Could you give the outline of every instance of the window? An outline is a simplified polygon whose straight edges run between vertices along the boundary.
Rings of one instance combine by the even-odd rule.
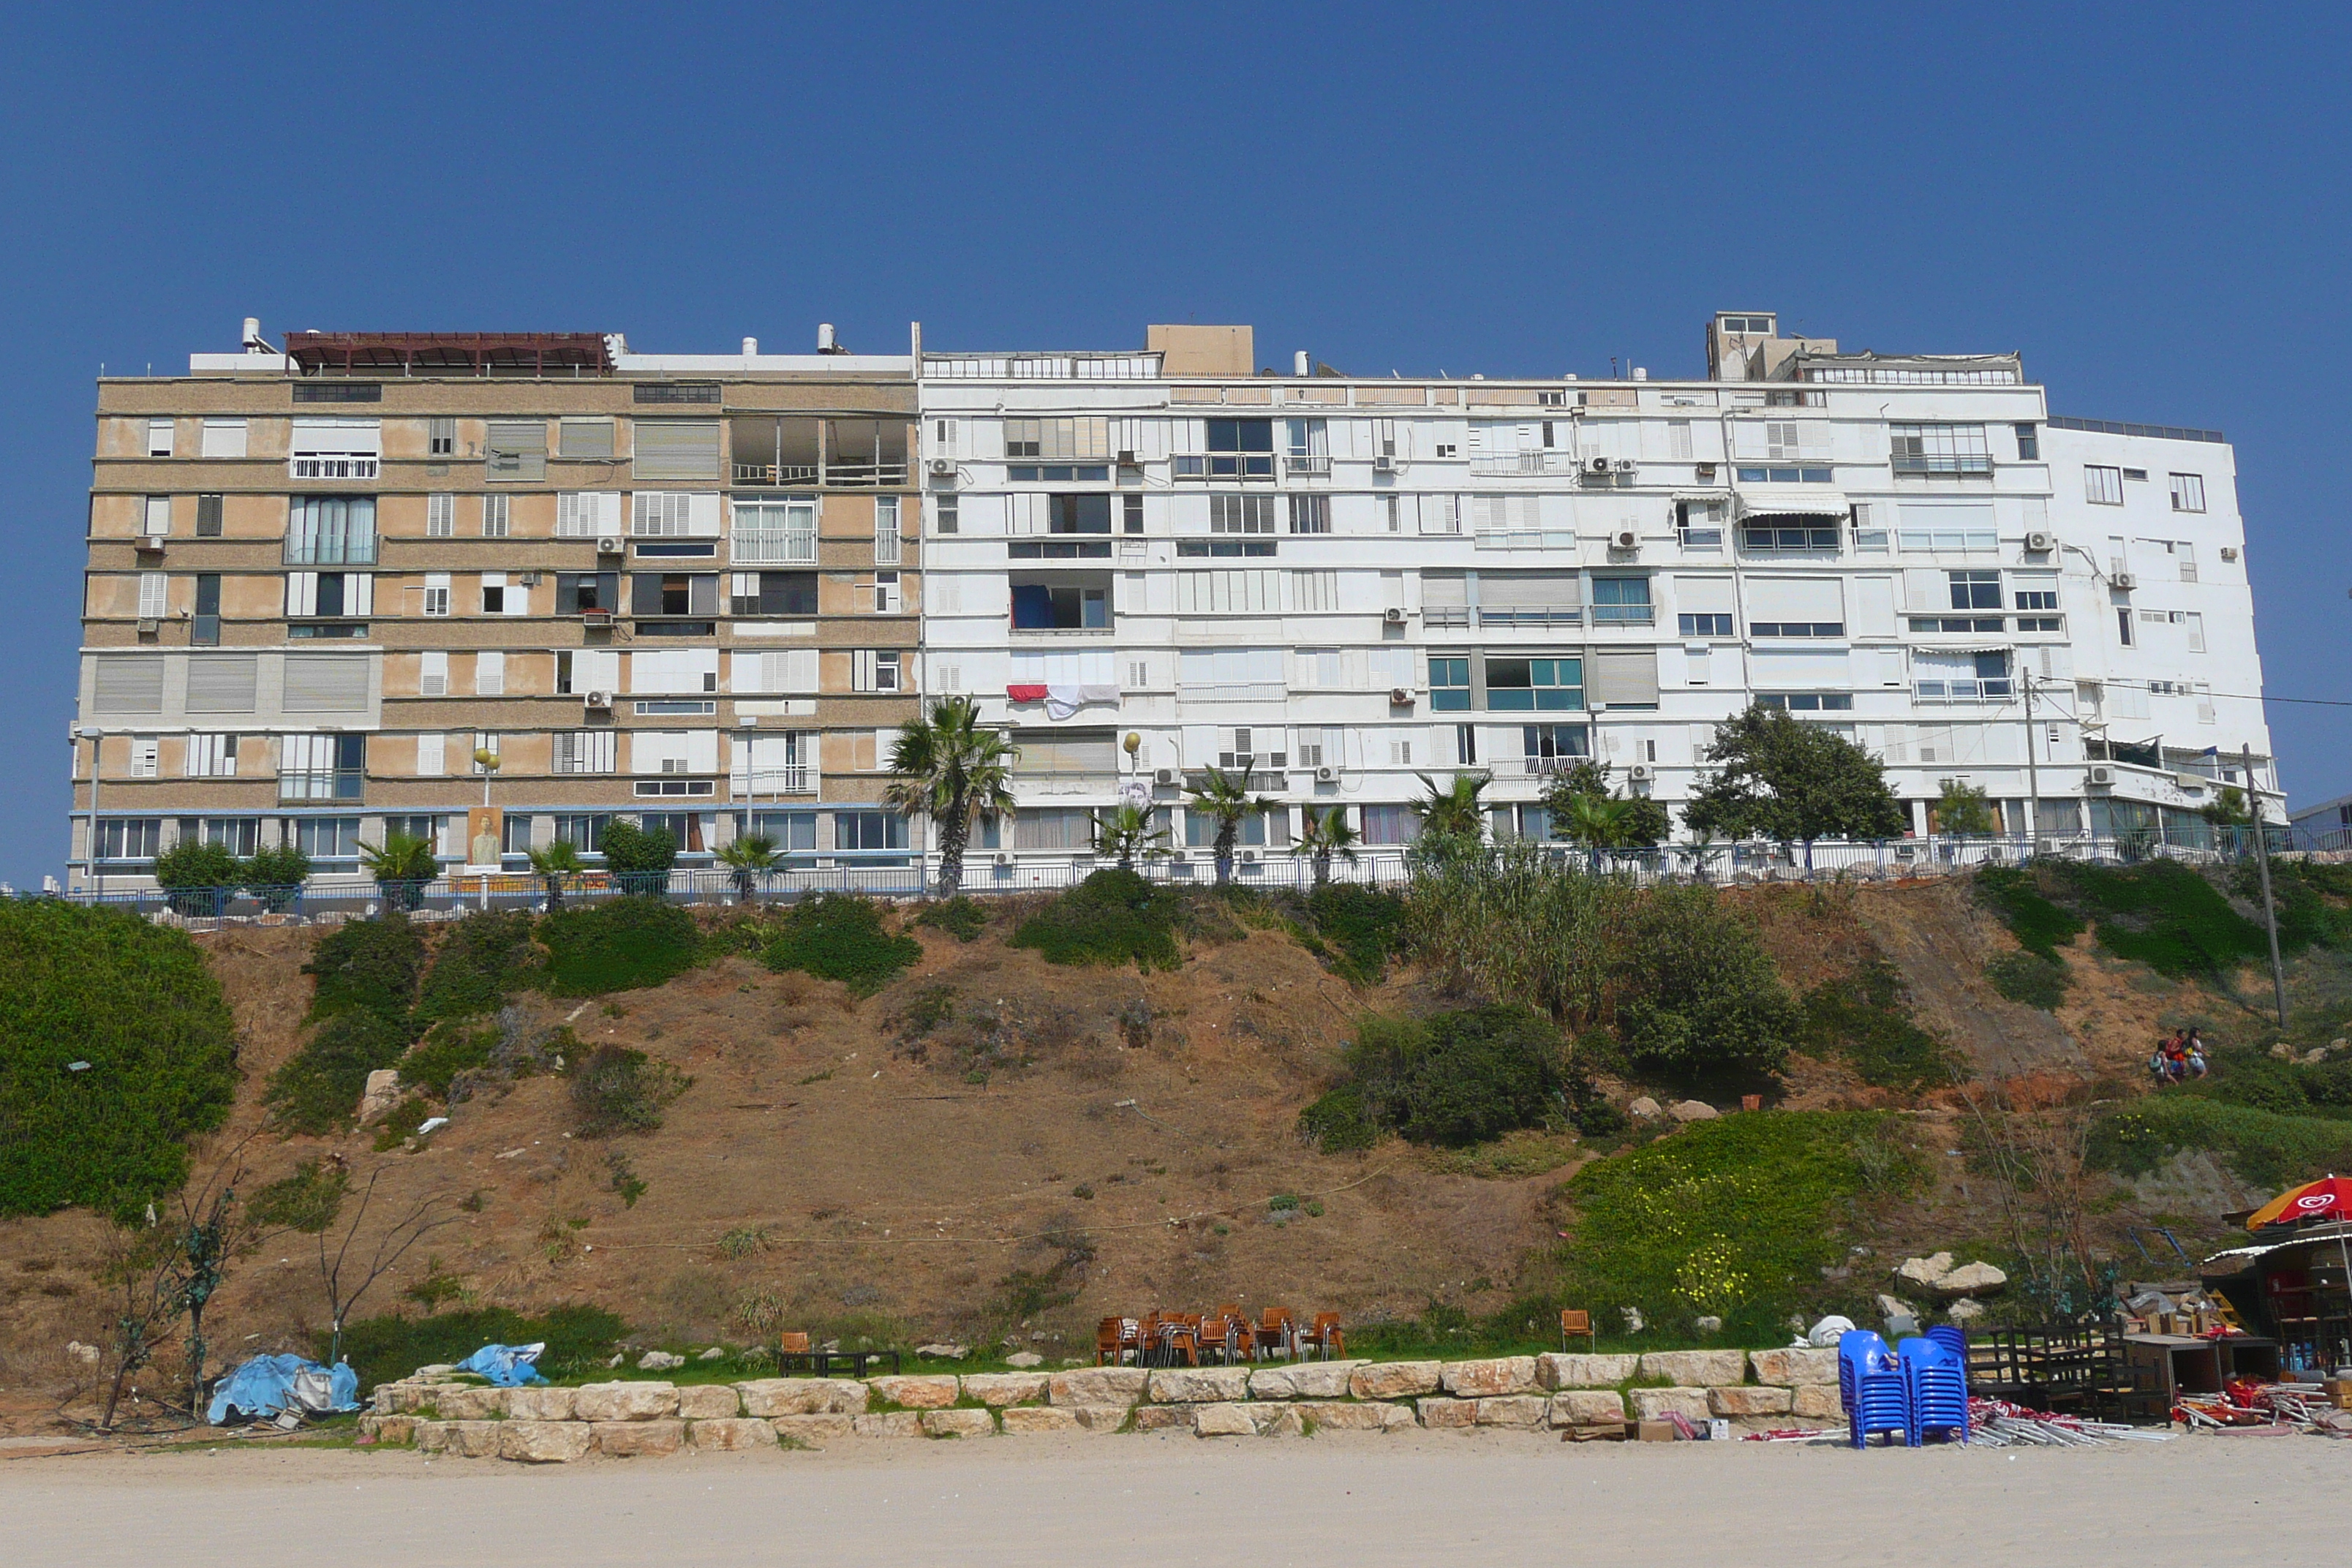
[[[558,814],[553,818],[553,841],[571,844],[583,854],[600,854],[604,830],[611,819],[609,814],[594,813],[591,814]]]
[[[852,690],[859,692],[894,692],[901,689],[902,655],[900,650],[892,649],[876,650],[852,650]]]
[[[2202,513],[2206,509],[2202,477],[2195,474],[2173,473],[2168,476],[2172,510],[2177,511]]]
[[[1580,710],[1585,706],[1581,658],[1499,658],[1489,655],[1485,659],[1486,707],[1489,710]]]
[[[419,695],[425,697],[443,697],[448,693],[448,653],[445,650],[427,650],[419,654]]]
[[[2014,607],[2021,610],[2055,611],[2058,607],[2058,595],[2054,589],[2019,589],[2014,595]]]
[[[1206,457],[1190,461],[1205,464],[1206,479],[1270,479],[1274,476],[1272,421],[1268,419],[1208,419],[1206,425]],[[1184,458],[1178,459],[1177,477],[1185,477]]]
[[[877,811],[846,811],[835,813],[835,847],[838,851],[904,850],[908,845],[906,818],[896,813]]]
[[[1971,552],[1992,551],[1998,549],[1998,536],[1994,531],[1960,530],[1925,531],[1905,530],[1898,532],[1899,548],[1906,552]]]
[[[876,572],[870,591],[861,587],[859,591],[861,599],[870,598],[871,612],[879,615],[897,615],[903,611],[899,574],[893,572]]]
[[[817,815],[813,812],[756,812],[750,815],[749,831],[769,837],[782,851],[813,851],[816,847]]]
[[[1220,731],[1219,769],[1228,772],[1244,768],[1280,771],[1289,767],[1289,754],[1283,749],[1284,732],[1279,727],[1272,729],[1239,727]]]
[[[609,418],[589,417],[566,417],[559,421],[559,453],[562,458],[572,460],[609,460],[614,456],[614,422]]]
[[[284,800],[356,800],[361,797],[365,764],[365,735],[356,733],[289,734],[280,740],[280,798]]]
[[[360,846],[359,834],[361,819],[355,816],[297,818],[294,824],[296,847],[318,861],[357,860]]]
[[[483,538],[506,538],[509,536],[510,520],[509,496],[503,494],[483,496],[481,527]]]
[[[1299,727],[1295,733],[1294,754],[1300,768],[1320,768],[1328,762],[1337,764],[1341,752],[1339,731],[1325,727]]]
[[[1412,843],[1418,835],[1421,819],[1410,805],[1366,805],[1361,809],[1361,839],[1367,846],[1397,846]]]
[[[506,658],[503,651],[487,650],[477,654],[475,688],[478,695],[504,695]]]
[[[1011,592],[1013,628],[1029,630],[1106,629],[1110,626],[1110,598],[1108,585],[1045,581],[1013,584]]]
[[[1008,545],[1008,558],[1017,560],[1044,560],[1108,559],[1111,553],[1109,542],[1013,542]],[[1209,553],[1204,544],[1198,552],[1188,552],[1181,542],[1178,553]],[[1272,553],[1272,545],[1262,547],[1265,553]]]
[[[363,573],[288,573],[285,611],[289,617],[317,618],[364,618],[373,613],[373,576]]]
[[[1008,419],[1005,423],[1005,454],[1008,460],[1027,459],[1066,462],[1108,460],[1110,456],[1108,417],[1094,416],[1034,419]]]
[[[1188,808],[1185,813],[1184,843],[1188,848],[1213,848],[1220,826],[1213,814],[1195,808]],[[1248,847],[1264,847],[1269,841],[1269,823],[1275,813],[1253,811],[1240,819],[1236,837],[1237,845]],[[1286,814],[1283,814],[1276,837],[1278,843],[1286,837]]]
[[[2116,467],[2085,466],[2084,474],[2086,500],[2094,504],[2122,505],[2122,470]]]
[[[171,458],[174,450],[174,421],[168,417],[150,419],[147,424],[146,452],[152,458]]]
[[[451,580],[449,573],[426,574],[423,595],[422,615],[430,617],[446,617],[451,613],[450,605]]]
[[[1328,534],[1331,531],[1329,497],[1319,495],[1293,495],[1288,497],[1289,530],[1292,534]],[[1268,500],[1272,498],[1234,498],[1244,500]]]
[[[553,735],[552,771],[559,774],[604,774],[615,772],[615,731],[606,729],[558,731]]]
[[[194,821],[182,819],[181,841],[198,841],[220,846],[241,857],[252,857],[260,847],[259,819],[255,817],[211,817]]]
[[[168,496],[147,496],[144,500],[142,516],[142,531],[146,537],[156,538],[167,536],[170,532],[171,500]]]
[[[878,565],[895,565],[901,562],[900,506],[898,497],[880,497],[876,499],[875,540],[875,560]],[[1108,520],[1103,531],[1108,531]]]
[[[448,417],[436,417],[427,420],[428,456],[438,457],[454,456],[456,447],[456,419]]]
[[[2012,685],[2009,673],[2009,654],[2005,651],[1947,652],[1918,650],[1913,656],[1916,692],[1918,697],[1959,700],[1990,700],[2010,698]]]
[[[1750,524],[1741,527],[1741,550],[1749,552],[1836,551],[1839,546],[1839,530],[1834,526],[1780,526]]]
[[[437,493],[427,496],[426,536],[432,538],[448,538],[454,535],[454,494]]]
[[[209,417],[202,422],[200,439],[200,455],[206,458],[243,458],[248,455],[248,428],[247,420],[240,417]]]
[[[2116,607],[2120,643],[2126,647],[2134,646],[2135,638],[2133,626],[2134,617],[2133,610],[2127,605]]]
[[[297,382],[292,388],[292,402],[299,404],[381,403],[383,389],[380,384],[331,382]]]
[[[1782,467],[1739,466],[1736,470],[1738,479],[1743,483],[1758,484],[1832,483],[1834,472],[1828,466]]]
[[[547,428],[545,420],[522,421],[491,421],[487,426],[485,479],[493,482],[523,482],[542,480],[546,478]]]
[[[1992,466],[1982,425],[1894,423],[1889,427],[1893,468],[1896,474],[1990,474]]]
[[[655,616],[714,616],[718,613],[719,580],[718,574],[640,572],[631,574],[632,615],[642,617]]]
[[[943,492],[933,495],[930,509],[936,532],[944,535],[957,534],[960,530],[960,498],[954,492]]]
[[[297,416],[291,423],[289,476],[299,479],[372,479],[377,477],[381,452],[381,424],[373,419],[342,419]]]
[[[717,404],[722,401],[719,384],[677,384],[638,383],[633,386],[633,402],[642,405],[663,404]]]
[[[108,818],[98,821],[95,858],[103,860],[152,860],[161,849],[162,818]]]
[[[1676,505],[1677,527],[1685,548],[1713,549],[1720,547],[1724,539],[1723,527],[1728,508],[1725,501],[1681,501]]]
[[[760,572],[732,574],[730,591],[730,614],[740,616],[812,616],[817,613],[817,574],[808,572]]]
[[[1653,617],[1648,579],[1644,576],[1596,576],[1593,580],[1592,618],[1595,624],[1649,625]]]
[[[1685,419],[1668,420],[1666,426],[1670,460],[1687,461],[1694,458],[1693,431],[1692,421]]]
[[[2022,461],[2039,461],[2038,427],[2032,423],[2017,423],[2013,427],[2019,459]]]
[[[1110,515],[1111,498],[1108,494],[1067,493],[1050,496],[1049,531],[1055,534],[1109,534],[1111,531]]]
[[[131,737],[129,776],[135,778],[155,778],[160,770],[160,737],[151,735]]]
[[[1526,725],[1522,729],[1522,755],[1532,772],[1550,771],[1563,763],[1584,758],[1590,755],[1589,729],[1584,724],[1554,724]]]
[[[160,620],[166,613],[169,577],[166,573],[142,573],[139,577],[138,617],[143,620]]]
[[[1803,692],[1800,693],[1759,692],[1754,699],[1755,703],[1762,707],[1797,713],[1822,711],[1850,711],[1854,708],[1852,693]]]
[[[221,574],[215,572],[198,572],[196,575],[196,611],[194,619],[188,627],[188,642],[194,647],[219,647],[220,642]]]
[[[195,536],[201,538],[217,538],[223,535],[224,496],[218,494],[200,494],[197,498],[195,525]]]
[[[757,502],[738,500],[732,503],[733,520],[732,560],[739,564],[762,564],[803,562],[813,563],[816,558],[816,502],[809,500]]]
[[[1268,496],[1215,495],[1211,497],[1211,532],[1225,534],[1272,534],[1276,531],[1273,498]]]
[[[375,503],[373,497],[299,496],[290,500],[284,558],[286,563],[302,565],[372,564],[376,559]]]
[[[2121,471],[2125,480],[2129,481],[2144,482],[2148,479],[2147,469],[2126,467]]]
[[[1288,470],[1295,474],[1328,474],[1330,470],[1328,440],[1328,422],[1321,418],[1286,420],[1287,460]]]
[[[1683,614],[1678,616],[1678,635],[1685,637],[1733,637],[1733,616],[1727,613],[1706,613],[1703,614]]]
[[[1429,660],[1429,679],[1432,710],[1441,711],[1467,711],[1471,706],[1470,662],[1467,657],[1450,657],[1432,656]]]
[[[1129,494],[1122,497],[1123,529],[1127,534],[1135,535],[1144,533],[1144,510],[1143,497],[1139,494]]]
[[[1960,610],[1978,609],[1999,609],[2002,606],[1999,572],[1987,569],[1947,572],[1950,607]]]

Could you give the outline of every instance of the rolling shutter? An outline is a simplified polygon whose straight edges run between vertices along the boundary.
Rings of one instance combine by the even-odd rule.
[[[546,478],[547,428],[544,420],[526,421],[495,421],[488,424],[486,478],[502,480],[538,480]]]
[[[1748,584],[1748,616],[1751,623],[1839,623],[1844,620],[1841,584],[1832,578],[1771,579],[1750,578]]]
[[[1630,650],[1597,650],[1588,657],[1588,671],[1591,688],[1591,704],[1594,707],[1654,707],[1660,699],[1655,649],[1643,648]]]
[[[191,713],[251,713],[257,711],[257,655],[203,655],[189,658],[185,710]]]
[[[368,708],[369,662],[367,656],[291,654],[285,657],[283,709],[289,712],[337,712],[363,711]]]
[[[101,658],[95,662],[93,706],[96,711],[113,713],[157,713],[161,711],[163,679],[163,658],[160,654]]]
[[[563,418],[559,422],[560,455],[565,459],[610,459],[614,454],[614,426],[611,418]]]
[[[716,479],[719,478],[719,426],[716,422],[641,421],[635,426],[635,476],[641,479]]]
[[[1573,571],[1502,574],[1480,573],[1477,584],[1479,605],[1483,610],[1554,610],[1575,609],[1582,605],[1580,575]]]

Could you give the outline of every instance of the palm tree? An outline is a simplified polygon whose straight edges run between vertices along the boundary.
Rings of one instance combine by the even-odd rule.
[[[360,855],[363,866],[378,883],[388,909],[413,910],[422,906],[424,887],[439,874],[439,863],[430,842],[424,838],[398,832],[388,834],[381,847],[361,845]]]
[[[1591,869],[1598,872],[1601,850],[1622,847],[1632,804],[1624,800],[1581,792],[1568,795],[1553,823],[1554,835],[1587,847]]]
[[[1019,752],[1000,732],[979,727],[977,704],[970,698],[951,695],[933,702],[929,718],[918,718],[902,724],[888,763],[894,780],[883,791],[884,803],[908,814],[926,816],[937,826],[940,859],[938,897],[950,900],[960,893],[963,858],[976,817],[1009,816],[1016,806],[1009,786],[1010,770]]]
[[[1093,845],[1095,854],[1113,858],[1119,870],[1131,872],[1138,858],[1148,859],[1167,853],[1168,830],[1156,826],[1150,807],[1126,803],[1094,820]]]
[[[584,873],[587,868],[575,846],[569,841],[558,839],[545,847],[530,851],[528,858],[532,873],[542,880],[546,892],[547,909],[551,913],[561,909],[564,887],[568,880]]]
[[[1187,788],[1192,798],[1192,809],[1209,815],[1216,824],[1213,850],[1217,885],[1230,884],[1235,847],[1243,823],[1251,816],[1278,807],[1279,803],[1266,796],[1252,796],[1248,791],[1253,770],[1245,766],[1236,777],[1213,766],[1204,770],[1204,783]]]
[[[719,850],[716,858],[730,868],[730,879],[735,886],[740,903],[754,902],[756,880],[761,874],[773,868],[778,859],[778,847],[774,837],[761,833],[749,833],[738,837]]]
[[[1427,799],[1414,804],[1413,809],[1420,817],[1422,835],[1454,839],[1475,845],[1483,840],[1485,808],[1481,795],[1490,781],[1486,774],[1456,773],[1443,791],[1428,774],[1417,775],[1430,793]]]
[[[1349,823],[1345,805],[1334,805],[1321,809],[1309,805],[1304,810],[1300,844],[1309,853],[1315,886],[1321,887],[1328,883],[1331,860],[1335,854],[1352,863],[1359,858],[1355,846],[1359,841],[1359,832]]]

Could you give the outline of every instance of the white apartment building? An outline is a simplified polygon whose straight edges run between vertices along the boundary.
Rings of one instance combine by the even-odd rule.
[[[1919,835],[1945,780],[1984,787],[2012,833],[2069,837],[2137,831],[2195,843],[2220,784],[2242,782],[2242,753],[2273,818],[2284,815],[2265,725],[2231,448],[2214,433],[2055,417],[2016,355],[1882,355],[1780,334],[1772,313],[1730,311],[1708,323],[1706,381],[1359,377],[1297,357],[1289,375],[1256,369],[1251,328],[1152,327],[1139,353],[919,353],[919,398],[927,569],[922,690],[969,694],[1020,743],[1019,816],[977,844],[1001,879],[1086,854],[1091,814],[1125,799],[1154,804],[1195,865],[1211,835],[1185,808],[1183,784],[1209,766],[1253,768],[1255,787],[1281,804],[1245,833],[1245,877],[1296,842],[1301,807],[1343,804],[1372,851],[1407,842],[1424,775],[1486,774],[1496,833],[1548,837],[1539,797],[1550,774],[1585,756],[1611,764],[1612,783],[1673,805],[1688,798],[1717,724],[1757,700],[1844,732],[1881,756]]]

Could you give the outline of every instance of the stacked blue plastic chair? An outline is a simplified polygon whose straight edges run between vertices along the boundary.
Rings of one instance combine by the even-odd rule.
[[[1964,1374],[1968,1364],[1968,1343],[1965,1330],[1956,1324],[1939,1324],[1928,1328],[1924,1334],[1926,1338],[1951,1351],[1959,1363]]]
[[[1969,1432],[1964,1362],[1946,1344],[1927,1338],[1905,1339],[1897,1348],[1897,1359],[1911,1413],[1909,1442],[1917,1447],[1928,1432],[1956,1433],[1960,1443],[1969,1441]]]
[[[1857,1448],[1865,1447],[1869,1436],[1876,1433],[1902,1433],[1906,1445],[1916,1445],[1906,1382],[1896,1358],[1877,1333],[1857,1330],[1843,1334],[1839,1341],[1841,1394],[1848,1416],[1851,1440]]]

